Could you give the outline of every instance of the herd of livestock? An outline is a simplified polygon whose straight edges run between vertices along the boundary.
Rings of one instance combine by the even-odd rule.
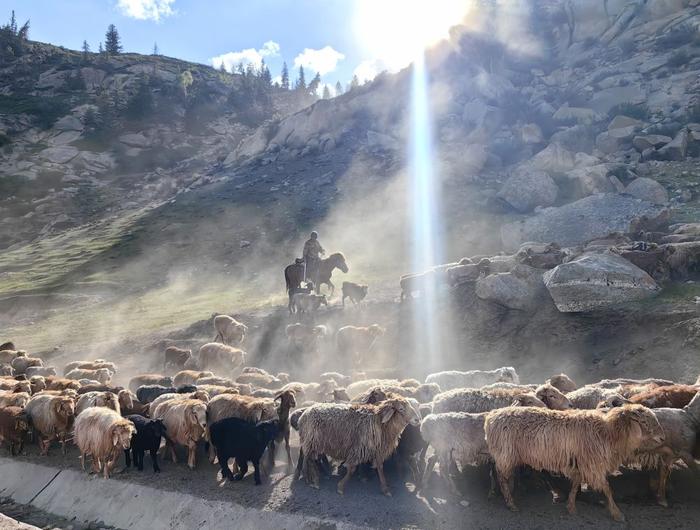
[[[38,444],[41,455],[47,455],[53,443],[77,445],[83,470],[89,456],[93,471],[108,477],[124,451],[127,465],[143,470],[145,452],[149,452],[154,473],[159,471],[158,451],[178,462],[177,447],[187,448],[187,465],[194,470],[198,451],[206,451],[211,462],[219,461],[222,479],[242,480],[252,462],[255,484],[261,484],[261,473],[272,470],[276,446],[284,444],[288,471],[318,489],[321,474],[342,476],[336,487],[341,495],[357,469],[367,464],[376,469],[383,494],[391,495],[384,473],[384,462],[393,458],[409,475],[418,493],[428,495],[437,463],[440,477],[452,495],[460,496],[454,473],[465,466],[489,466],[492,492],[497,482],[507,506],[515,511],[512,478],[520,466],[528,466],[545,477],[562,476],[572,482],[566,509],[574,514],[577,493],[583,484],[605,495],[611,515],[617,520],[625,519],[613,499],[608,477],[617,471],[633,468],[651,471],[657,501],[666,507],[666,488],[672,469],[682,466],[698,471],[695,459],[700,457],[700,380],[688,385],[660,379],[613,379],[579,387],[567,376],[559,373],[538,384],[523,384],[514,368],[506,367],[488,371],[447,371],[429,374],[424,382],[365,372],[321,374],[316,382],[295,382],[285,372],[274,375],[256,367],[245,366],[246,354],[239,347],[244,341],[248,327],[227,315],[215,317],[216,341],[203,345],[197,353],[171,346],[163,351],[163,373],[137,375],[118,387],[117,365],[102,359],[70,362],[62,372],[8,343],[0,345],[0,443],[8,444],[11,455],[20,454],[28,441]],[[366,327],[347,326],[338,331],[336,341],[352,355],[365,351],[384,330],[375,325]],[[323,327],[297,323],[286,328],[290,343],[325,333]],[[298,432],[299,446],[295,467],[290,446],[292,430]]]

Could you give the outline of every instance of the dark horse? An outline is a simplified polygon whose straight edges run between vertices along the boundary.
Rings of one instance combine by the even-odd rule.
[[[324,259],[319,260],[317,273],[315,278],[310,278],[314,283],[316,292],[320,294],[320,288],[321,284],[326,284],[330,289],[330,296],[332,296],[334,291],[334,286],[331,280],[331,274],[336,267],[346,274],[349,270],[343,254],[339,252],[337,252]],[[304,279],[304,263],[295,263],[286,267],[284,271],[286,287],[290,300],[290,306],[293,294],[301,288],[301,283]]]

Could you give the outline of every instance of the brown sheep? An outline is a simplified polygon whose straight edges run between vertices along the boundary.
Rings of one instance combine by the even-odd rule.
[[[65,442],[70,432],[74,417],[74,400],[67,396],[55,396],[47,394],[39,394],[30,399],[25,408],[29,417],[34,431],[37,436],[42,455],[48,455],[50,445],[53,440],[57,440],[61,442],[63,454],[65,454]]]
[[[17,407],[24,408],[31,397],[29,393],[23,392],[0,391],[0,408],[12,406]]]
[[[173,378],[159,374],[141,374],[130,379],[128,387],[132,392],[136,392],[140,386],[149,385],[171,386],[174,382]]]
[[[129,449],[132,436],[136,431],[132,422],[120,416],[118,412],[102,407],[92,407],[79,414],[75,420],[74,441],[80,451],[81,468],[85,470],[85,457],[91,454],[93,471],[97,473],[103,470],[105,479],[109,478],[109,473],[116,463],[122,451]]]
[[[642,405],[651,408],[660,408],[664,407],[671,408],[682,408],[689,404],[690,402],[700,389],[700,386],[688,385],[681,385],[677,385],[658,387],[639,394],[634,395],[629,398],[630,402]]]
[[[75,361],[68,364],[64,368],[63,374],[66,374],[75,369],[97,370],[101,368],[105,368],[109,370],[112,376],[116,373],[117,369],[114,363],[103,360],[97,360],[93,361]]]
[[[174,445],[185,445],[188,449],[188,467],[194,469],[196,462],[196,450],[199,440],[207,438],[207,405],[197,399],[188,399],[186,400],[171,400],[161,403],[154,413],[154,417],[161,419],[166,428],[166,445],[170,450],[173,463],[177,462]]]
[[[292,301],[291,306],[292,312],[297,313],[300,315],[307,314],[315,314],[322,304],[328,307],[328,302],[326,296],[322,294],[304,293],[297,292],[292,297]]]
[[[76,417],[89,408],[96,407],[104,407],[112,410],[119,414],[121,413],[119,401],[117,395],[111,392],[89,392],[80,396],[75,405],[75,413]]]
[[[12,406],[0,407],[0,445],[4,442],[8,442],[11,456],[22,453],[24,440],[30,429],[29,419],[26,413],[21,407]],[[18,450],[14,451],[16,446],[18,446]]]
[[[148,404],[148,416],[156,418],[155,413],[158,406],[166,401],[175,400],[184,400],[188,399],[190,400],[195,399],[207,404],[210,400],[210,395],[204,390],[198,388],[196,391],[188,393],[167,393],[159,396]]]
[[[565,394],[573,391],[578,388],[576,384],[565,374],[561,373],[562,374],[555,375],[550,378],[545,382],[556,388],[561,392]]]
[[[24,392],[31,393],[31,382],[26,380],[18,380],[10,378],[0,378],[0,390],[15,392]]]
[[[486,415],[485,430],[488,448],[495,462],[500,487],[507,505],[512,510],[516,510],[509,483],[517,466],[526,465],[536,469],[564,475],[573,482],[567,505],[569,513],[576,513],[575,502],[580,485],[585,483],[595,490],[602,491],[607,498],[609,511],[615,520],[620,521],[625,519],[613,499],[607,476],[615,471],[641,447],[663,444],[664,433],[652,411],[637,405],[627,405],[604,413],[594,410],[557,411],[548,409],[511,407],[493,411]]]
[[[95,370],[76,368],[64,375],[68,379],[78,380],[87,379],[97,381],[103,384],[107,384],[111,381],[112,375],[108,368],[100,368]]]
[[[183,370],[176,374],[172,379],[172,386],[177,387],[189,384],[196,384],[199,379],[207,377],[212,377],[215,375],[209,371]],[[162,385],[165,386],[171,386],[169,385]]]
[[[377,324],[373,324],[367,327],[347,326],[341,327],[336,334],[336,342],[339,355],[343,358],[352,358],[356,365],[361,365],[364,357],[371,352],[377,340],[384,335],[385,329]]]
[[[23,356],[19,356],[12,360],[11,365],[15,372],[15,374],[24,374],[28,367],[43,367],[43,362],[40,358],[36,358]]]
[[[199,349],[198,360],[200,366],[203,370],[210,369],[217,369],[229,373],[244,365],[247,354],[243,350],[224,344],[213,342],[204,345]]]
[[[32,376],[29,380],[31,388],[31,393],[34,394],[46,389],[47,386],[45,378],[42,376]]]
[[[241,345],[245,339],[245,336],[248,330],[246,325],[227,315],[218,315],[214,317],[213,322],[216,333],[214,340],[214,342],[218,342],[220,340],[223,344],[235,346]]]
[[[345,299],[349,297],[353,304],[354,305],[359,304],[366,296],[368,292],[368,285],[361,285],[356,283],[345,281],[342,285],[342,306],[345,307]]]
[[[226,386],[219,385],[205,384],[197,384],[197,389],[208,393],[211,398],[223,394],[241,394],[238,388]]]
[[[78,392],[81,387],[80,382],[64,378],[54,377],[46,377],[46,390],[63,390],[70,389]]]
[[[26,356],[26,352],[22,350],[0,350],[0,364],[7,364],[11,365],[12,361],[18,357]]]
[[[175,369],[180,370],[184,369],[185,365],[192,357],[192,353],[191,349],[184,349],[173,346],[165,348],[164,359],[164,371],[168,371],[170,369]]]

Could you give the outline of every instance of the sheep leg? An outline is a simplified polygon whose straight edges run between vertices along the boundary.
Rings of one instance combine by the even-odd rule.
[[[228,455],[221,455],[219,459],[219,463],[221,471],[222,477],[230,480],[234,480],[234,476],[229,467],[228,466],[228,462],[229,458]]]
[[[572,483],[567,502],[567,510],[570,515],[576,514],[576,504],[575,506],[576,499],[581,483],[581,478],[579,472],[571,472],[571,483]]]
[[[166,440],[166,447],[170,449],[171,458],[174,464],[178,463],[177,462],[177,458],[176,453],[174,446],[174,444],[168,440],[167,442]]]
[[[496,471],[494,463],[490,461],[489,466],[489,471],[490,487],[488,495],[488,498],[493,498],[496,494]]]
[[[210,463],[213,464],[215,463],[217,457],[214,446],[210,443],[208,448],[209,458]]]
[[[408,463],[412,476],[413,481],[416,486],[418,485],[420,478],[420,471],[418,465],[414,456],[410,454],[407,458]]]
[[[659,464],[659,475],[657,491],[656,497],[657,499],[657,504],[658,504],[664,507],[668,507],[668,503],[666,495],[667,481],[670,476],[671,472],[671,465],[666,463],[665,459]]]
[[[85,471],[85,454],[81,452],[79,459],[80,460],[81,468],[82,471]]]
[[[304,464],[303,450],[300,448],[296,467],[293,478],[294,482],[299,480],[301,475],[302,467]]]
[[[160,469],[157,461],[158,453],[157,449],[150,449],[150,456],[152,461],[154,474],[155,473],[159,473]],[[141,465],[139,469],[143,471],[143,454],[141,457]]]
[[[261,482],[260,473],[260,459],[255,459],[257,460],[253,460],[255,485],[259,485],[263,482]]]
[[[188,466],[191,470],[195,468],[196,453],[196,442],[189,441],[188,446]]]
[[[285,433],[285,448],[287,455],[287,463],[288,461],[287,467],[288,473],[292,473],[293,461],[291,454],[290,443],[289,444],[290,432],[288,431],[286,432]]]
[[[426,488],[430,475],[431,475],[435,465],[437,463],[438,457],[435,453],[429,459],[424,470],[422,480],[419,489],[422,490]]]
[[[39,437],[40,454],[43,456],[48,456],[49,447],[51,442],[50,443],[50,439],[47,439]]]
[[[439,459],[438,459],[440,467],[440,473],[447,485],[451,492],[455,497],[460,495],[450,468],[452,467],[456,468],[456,463],[453,461],[451,453],[444,455],[440,455]]]
[[[338,494],[343,495],[345,486],[350,478],[354,472],[357,466],[349,465],[346,464],[346,468],[347,470],[345,475],[339,482],[337,486],[337,490]],[[318,484],[316,487],[318,488]]]
[[[625,518],[619,508],[616,504],[613,498],[611,489],[607,478],[603,487],[603,492],[606,497],[609,511],[614,520],[618,522],[624,522]]]
[[[384,472],[383,467],[383,462],[376,461],[375,464],[377,470],[378,478],[379,476],[381,490],[384,495],[391,497],[392,495],[387,483]]]
[[[512,494],[510,481],[511,481],[513,469],[507,468],[500,470],[497,469],[497,475],[500,488],[506,504],[511,511],[517,512],[518,509],[514,502]]]
[[[243,479],[246,474],[248,470],[248,466],[247,461],[244,461],[238,462],[238,458],[236,458],[235,461],[238,465],[239,471],[233,478],[233,480],[239,481]]]

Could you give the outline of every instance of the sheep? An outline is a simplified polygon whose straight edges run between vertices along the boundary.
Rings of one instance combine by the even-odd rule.
[[[332,395],[332,401],[336,403],[350,402],[350,398],[345,388],[337,388],[333,390]]]
[[[346,390],[352,401],[361,401],[360,396],[375,387],[384,386],[388,387],[393,386],[397,387],[400,386],[400,381],[393,379],[368,379],[354,382],[347,386]]]
[[[321,294],[305,293],[296,292],[292,297],[292,312],[297,313],[301,315],[309,313],[310,314],[314,314],[319,309],[320,305],[328,306],[326,295]]]
[[[170,450],[173,463],[177,462],[174,445],[185,445],[188,449],[188,468],[194,469],[196,461],[196,447],[200,439],[206,438],[207,426],[207,405],[197,399],[186,399],[184,400],[171,400],[161,403],[154,412],[154,417],[162,419],[166,430],[165,436],[166,440],[166,445]]]
[[[144,404],[149,404],[161,395],[171,393],[188,393],[195,392],[197,389],[195,385],[188,384],[177,387],[166,387],[158,385],[146,385],[138,388],[136,392],[137,399]]]
[[[478,389],[464,388],[466,389],[454,389],[437,395],[433,401],[433,413],[460,412],[479,413],[510,406],[516,398],[530,406],[546,407],[546,404],[533,393],[516,392],[504,390],[485,391]]]
[[[103,470],[105,480],[109,478],[109,473],[116,463],[122,450],[129,449],[132,436],[136,431],[133,423],[122,417],[118,412],[104,407],[92,407],[84,411],[75,418],[74,442],[79,447],[81,467],[85,471],[85,457],[89,454],[92,458],[92,469],[97,473]]]
[[[618,378],[616,379],[605,379],[598,382],[587,385],[585,386],[613,389],[619,389],[620,387],[628,385],[632,387],[637,386],[655,385],[656,386],[668,386],[676,384],[672,381],[668,380],[654,378],[640,379]]]
[[[84,394],[88,392],[112,392],[118,394],[124,388],[122,387],[109,384],[104,384],[97,382],[96,383],[86,384],[82,384],[77,392],[80,395]]]
[[[26,352],[22,350],[13,350],[9,349],[7,350],[0,350],[0,364],[10,364],[11,366],[12,361],[19,357],[26,357]]]
[[[690,402],[700,389],[700,386],[686,385],[672,385],[660,387],[640,393],[630,397],[630,402],[640,404],[650,408],[659,408],[663,407],[670,408],[682,408],[689,404]]]
[[[257,389],[252,392],[251,396],[257,398],[268,398],[272,399],[277,394],[277,390],[261,388],[262,389]]]
[[[229,417],[237,417],[244,420],[256,423],[263,420],[278,419],[277,411],[274,399],[260,398],[231,394],[222,394],[210,400],[207,407],[207,420],[210,425],[219,420]]]
[[[338,372],[323,372],[319,377],[319,381],[330,380],[334,380],[339,386],[346,387],[352,383],[352,378]]]
[[[120,404],[117,395],[111,392],[90,392],[80,396],[75,405],[75,415],[77,417],[88,408],[95,407],[104,407],[113,410],[119,414],[121,414]]]
[[[624,517],[614,501],[606,475],[613,473],[641,447],[660,445],[664,442],[664,432],[652,411],[638,405],[627,405],[610,410],[607,414],[589,410],[560,411],[528,407],[513,407],[488,412],[485,421],[485,431],[488,450],[494,459],[500,487],[507,505],[512,511],[516,510],[509,483],[515,469],[522,464],[536,469],[564,475],[573,482],[567,505],[570,514],[575,514],[575,499],[581,483],[585,483],[595,490],[602,491],[606,496],[610,513],[616,521],[623,521]]]
[[[368,292],[368,286],[346,281],[342,282],[342,306],[345,307],[345,299],[349,297],[353,304],[354,305],[359,304],[366,296]]]
[[[66,389],[62,390],[43,390],[34,395],[45,395],[62,396],[69,397],[75,401],[79,397],[76,391],[72,389]],[[30,396],[33,397],[35,396]]]
[[[347,482],[359,464],[370,462],[376,467],[381,486],[381,491],[386,495],[391,495],[384,476],[383,467],[384,462],[394,451],[398,444],[400,436],[407,424],[420,425],[420,416],[406,398],[394,396],[377,405],[335,404],[318,404],[310,406],[298,420],[299,434],[301,442],[300,460],[297,467],[301,467],[306,459],[315,462],[322,454],[343,461],[348,473],[338,483],[337,490],[339,494],[343,494]],[[312,486],[318,489],[318,476],[315,472]]]
[[[201,378],[214,376],[213,372],[207,371],[183,370],[175,375],[168,384],[158,383],[148,383],[151,384],[159,384],[162,386],[176,386],[176,387],[188,384],[194,384]]]
[[[292,382],[285,385],[279,390],[283,391],[290,390],[294,392],[297,397],[302,401],[326,401],[330,399],[333,391],[337,386],[335,382],[327,380],[320,383],[308,383]]]
[[[0,351],[5,351],[9,350],[12,351],[16,351],[16,348],[13,342],[9,341],[0,344]]]
[[[252,461],[254,468],[254,480],[256,485],[261,485],[260,470],[260,459],[266,447],[274,441],[280,431],[278,420],[263,421],[256,424],[236,418],[226,418],[211,424],[210,429],[211,441],[216,450],[221,470],[222,477],[232,480],[242,480],[248,469],[248,461]],[[234,475],[228,466],[229,458],[235,458],[239,471]]]
[[[322,332],[320,326],[311,326],[300,323],[296,323],[285,326],[285,332],[289,342],[292,346],[301,350],[313,350],[316,346],[319,338]]]
[[[0,376],[14,376],[14,370],[10,364],[0,364]]]
[[[527,385],[511,383],[503,382],[498,382],[478,387],[482,390],[495,390],[499,389],[504,390],[513,390],[511,391],[519,390],[523,392],[531,392],[537,389],[539,385],[533,384],[525,384]]]
[[[160,469],[158,464],[157,455],[161,442],[161,438],[166,435],[166,428],[161,419],[148,419],[141,415],[126,415],[126,419],[132,422],[136,430],[131,439],[130,449],[124,449],[126,466],[128,469],[131,465],[130,452],[133,457],[134,465],[139,471],[143,471],[143,460],[144,452],[148,449],[151,459],[154,473],[159,473]]]
[[[13,406],[0,407],[0,445],[4,442],[8,443],[11,457],[22,453],[25,438],[30,429],[29,419],[26,413],[21,407]],[[17,451],[14,449],[18,446]]]
[[[26,368],[25,373],[26,377],[40,376],[44,377],[51,376],[56,376],[56,371],[55,367],[49,366],[50,367],[38,366],[31,366]]]
[[[183,383],[176,383],[173,377],[158,374],[141,374],[130,379],[128,387],[132,392],[136,392],[139,387],[147,385],[174,386],[179,386]]]
[[[574,382],[565,374],[561,373],[562,374],[555,375],[549,378],[546,382],[550,384],[561,392],[565,394],[569,392],[572,392],[578,388]]]
[[[245,339],[248,328],[245,324],[239,322],[233,317],[226,315],[218,315],[214,317],[213,322],[216,333],[214,340],[215,343],[220,339],[223,344],[237,346],[241,345]]]
[[[347,326],[341,327],[336,333],[336,342],[338,354],[343,358],[353,357],[356,365],[362,364],[364,356],[370,353],[377,340],[385,334],[385,329],[377,324],[373,324],[367,327]]]
[[[31,382],[26,380],[6,379],[0,378],[0,390],[10,391],[15,392],[21,392],[32,393]]]
[[[224,344],[213,342],[204,345],[200,348],[198,356],[199,363],[202,369],[208,369],[213,368],[222,370],[229,373],[244,365],[247,354],[243,350]]]
[[[176,399],[174,400],[196,399],[206,404],[210,399],[208,392],[198,388],[196,391],[184,393],[166,393],[159,396],[148,404],[149,417],[155,417],[155,411],[160,404],[166,401]]]
[[[211,385],[222,386],[231,388],[235,388],[236,384],[230,379],[216,376],[208,376],[196,379],[196,384],[198,387],[202,385]]]
[[[75,380],[88,379],[98,381],[103,384],[107,384],[111,381],[112,375],[109,369],[105,368],[101,368],[96,370],[82,369],[78,368],[72,370],[65,375],[66,378]]]
[[[64,378],[60,378],[51,376],[46,378],[46,390],[63,390],[70,389],[78,392],[81,387],[80,382]]]
[[[65,440],[68,435],[74,416],[74,400],[67,396],[56,396],[45,394],[39,394],[31,398],[25,408],[30,419],[32,427],[38,438],[38,442],[43,456],[48,455],[49,447],[54,438],[61,441],[63,453],[65,454]]]
[[[173,346],[165,348],[164,359],[164,371],[174,368],[181,370],[183,369],[188,360],[192,359],[192,353],[191,349],[184,349]]]
[[[279,443],[284,439],[286,452],[288,461],[288,468],[290,472],[293,465],[291,454],[289,441],[290,435],[290,427],[289,420],[290,410],[296,406],[296,400],[294,391],[282,389],[274,398],[274,401],[280,401],[277,410],[278,424],[277,422],[278,433],[274,440]],[[274,464],[274,445],[271,445],[270,457],[271,461],[271,468]]]
[[[66,374],[75,369],[97,370],[101,368],[105,368],[109,370],[112,376],[116,375],[117,369],[114,363],[103,360],[99,360],[91,361],[75,361],[68,364],[64,367],[63,373]]]
[[[29,393],[25,392],[20,392],[0,391],[0,408],[9,407],[17,407],[24,408],[28,402],[31,397]]]
[[[39,367],[43,366],[43,361],[39,358],[28,357],[24,356],[19,356],[21,357],[16,357],[12,360],[11,365],[15,372],[15,374],[24,374],[29,367]]]
[[[237,388],[233,387],[219,385],[205,384],[197,384],[197,389],[202,391],[207,392],[210,398],[218,395],[225,394],[240,394],[240,392]]]
[[[425,383],[437,383],[443,391],[459,388],[478,388],[496,382],[507,382],[516,384],[520,383],[519,377],[513,367],[502,367],[497,369],[488,371],[474,370],[464,372],[458,371],[445,371],[431,374],[426,377]]]
[[[619,396],[622,398],[619,393],[619,387],[615,388],[601,388],[599,387],[586,385],[574,391],[567,393],[566,396],[570,401],[573,408],[578,409],[592,409],[596,408],[598,404],[606,400],[615,396]]]
[[[410,387],[389,385],[381,387],[388,393],[393,393],[404,397],[416,399],[419,403],[430,403],[441,391],[440,387],[437,384],[431,383],[429,384],[422,384],[415,388]]]
[[[235,380],[236,383],[247,384],[260,388],[277,389],[281,388],[285,383],[284,381],[270,374],[250,373],[241,373]]]
[[[31,389],[31,394],[35,394],[45,389],[47,385],[45,377],[37,375],[34,375],[29,378]]]

